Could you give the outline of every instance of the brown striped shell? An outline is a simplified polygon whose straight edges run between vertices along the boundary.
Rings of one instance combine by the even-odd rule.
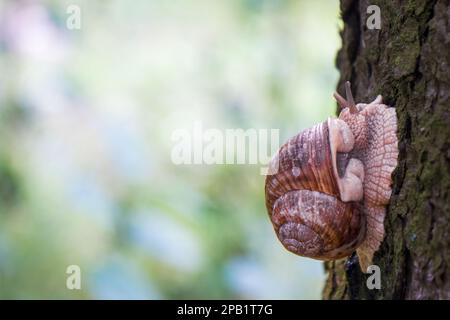
[[[350,255],[361,242],[364,236],[365,222],[358,203],[354,202],[345,203],[341,201],[338,180],[335,175],[336,164],[333,164],[332,148],[330,144],[329,133],[329,123],[336,120],[330,120],[305,130],[295,136],[282,146],[273,161],[278,161],[278,172],[266,177],[266,206],[277,235],[282,244],[290,251],[299,255],[322,260],[329,260],[341,258]]]

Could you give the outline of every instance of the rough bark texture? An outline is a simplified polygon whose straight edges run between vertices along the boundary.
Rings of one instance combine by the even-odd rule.
[[[399,163],[393,174],[393,191],[385,222],[386,235],[379,251],[375,254],[374,263],[380,267],[382,288],[378,290],[369,290],[366,285],[367,275],[360,272],[356,256],[349,259],[332,262],[325,265],[329,275],[323,294],[324,299],[450,299],[450,0],[403,0],[383,0],[373,1],[341,0],[341,12],[345,27],[341,33],[343,45],[337,56],[337,66],[341,74],[338,92],[343,92],[343,82],[350,79],[357,102],[373,101],[377,94],[382,94],[385,103],[396,108],[398,119]],[[368,5],[378,5],[381,10],[381,30],[368,30],[366,23],[368,16],[367,9]]]

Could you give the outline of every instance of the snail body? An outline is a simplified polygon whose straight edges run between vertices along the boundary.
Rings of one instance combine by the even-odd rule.
[[[301,132],[287,141],[275,155],[270,164],[265,186],[266,206],[275,231],[280,241],[287,250],[299,255],[321,260],[334,260],[349,256],[356,250],[358,254],[361,268],[364,272],[372,262],[373,255],[383,240],[385,207],[389,201],[391,190],[391,174],[397,164],[398,153],[396,131],[397,122],[394,108],[389,108],[383,104],[381,95],[369,104],[355,104],[350,89],[350,84],[346,82],[347,100],[335,93],[335,97],[342,108],[339,118],[330,118],[326,121]]]

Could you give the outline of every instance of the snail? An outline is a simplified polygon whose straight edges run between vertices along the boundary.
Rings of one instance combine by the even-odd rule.
[[[298,255],[321,260],[334,260],[350,256],[356,250],[362,272],[366,272],[384,237],[384,220],[386,208],[391,195],[392,173],[397,165],[398,150],[396,110],[383,104],[381,94],[369,104],[361,103],[355,104],[351,91],[350,82],[346,81],[346,99],[337,93],[333,95],[342,109],[338,118],[330,118],[326,121],[305,130],[288,140],[272,158],[265,184],[266,207],[278,239],[286,249]]]

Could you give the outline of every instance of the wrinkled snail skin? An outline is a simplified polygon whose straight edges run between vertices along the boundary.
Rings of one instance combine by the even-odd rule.
[[[287,141],[275,155],[270,164],[265,186],[266,207],[278,238],[285,248],[295,254],[321,260],[334,260],[349,256],[356,250],[359,258],[361,269],[365,272],[370,264],[384,237],[384,225],[385,207],[389,201],[391,193],[391,175],[397,164],[398,149],[396,132],[397,128],[396,110],[383,105],[381,95],[369,104],[354,104],[350,89],[350,84],[346,82],[347,100],[335,93],[335,97],[342,109],[338,119],[332,118],[301,132]]]

